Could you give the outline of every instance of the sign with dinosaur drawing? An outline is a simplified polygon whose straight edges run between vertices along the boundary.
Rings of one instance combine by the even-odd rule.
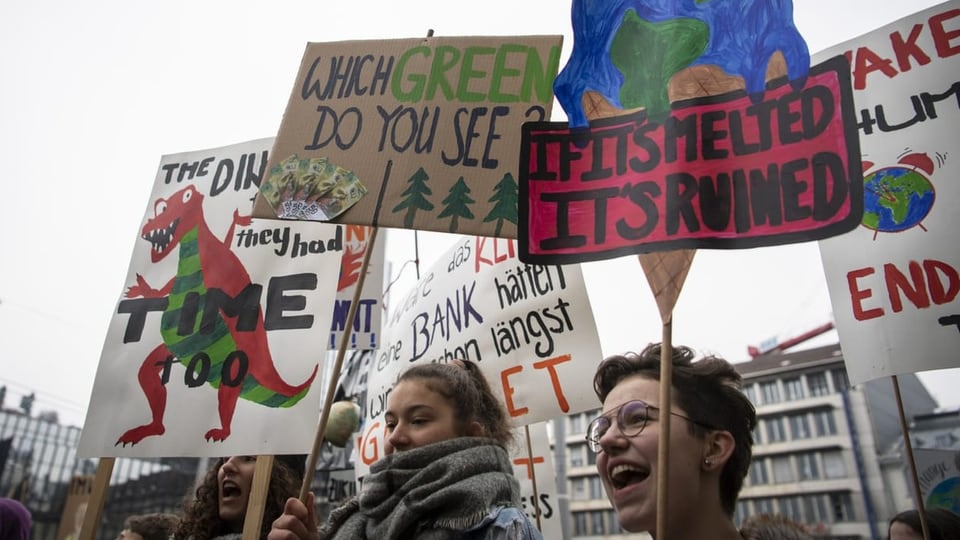
[[[859,196],[864,202],[863,218],[851,232],[818,243],[849,380],[858,383],[875,378],[929,370],[960,367],[960,251],[956,236],[960,226],[960,140],[957,136],[960,109],[960,0],[940,4],[838,45],[820,54],[848,56],[851,60],[854,100],[860,120],[858,128],[863,154],[863,186]]]
[[[596,260],[632,254],[702,248],[745,248],[812,240],[846,232],[857,225],[863,210],[857,195],[862,181],[848,63],[842,56],[811,68],[806,44],[792,21],[792,1],[714,0],[707,2],[677,2],[673,0],[573,0],[572,17],[575,47],[553,88],[570,122],[529,122],[523,128],[520,163],[519,246],[522,261],[543,264]]]
[[[283,117],[261,189],[254,203],[254,217],[308,220],[515,238],[517,223],[517,174],[520,128],[524,121],[549,119],[553,101],[553,81],[559,65],[562,36],[501,36],[493,37],[437,37],[308,44]]]
[[[254,220],[246,213],[263,173],[272,139],[262,139],[220,148],[163,156],[125,281],[105,341],[77,454],[92,457],[208,456],[301,453],[311,446],[319,408],[318,363],[325,355],[344,239],[343,227],[319,223]]]

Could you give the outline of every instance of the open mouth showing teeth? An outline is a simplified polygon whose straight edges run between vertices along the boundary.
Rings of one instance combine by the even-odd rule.
[[[631,465],[621,464],[613,468],[610,473],[611,483],[615,489],[620,489],[632,484],[641,482],[649,477],[649,471],[645,469]]]
[[[222,493],[224,498],[234,497],[238,497],[243,493],[239,486],[232,482],[228,481],[223,483],[222,489]]]
[[[153,245],[153,249],[158,252],[163,252],[172,241],[175,232],[179,223],[179,218],[177,218],[167,227],[163,229],[155,229],[142,235],[144,239],[149,241]]]

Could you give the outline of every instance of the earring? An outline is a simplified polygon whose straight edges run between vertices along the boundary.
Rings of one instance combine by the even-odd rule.
[[[704,459],[704,465],[708,467],[712,466],[712,461],[709,459]]]

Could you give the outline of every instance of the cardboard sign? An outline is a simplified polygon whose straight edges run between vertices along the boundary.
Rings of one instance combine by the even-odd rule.
[[[864,159],[863,218],[858,227],[847,234],[822,241],[819,246],[849,380],[855,384],[878,377],[960,366],[960,252],[956,236],[960,226],[960,138],[956,137],[960,118],[960,1],[950,1],[905,18],[823,52],[824,57],[843,54],[851,59],[855,104]]]
[[[812,67],[803,89],[796,89],[784,78],[769,84],[761,99],[740,91],[674,103],[663,121],[651,121],[646,111],[594,121],[588,128],[569,129],[565,123],[529,123],[523,129],[520,179],[521,259],[531,263],[564,263],[603,259],[630,254],[691,248],[746,248],[812,240],[839,234],[856,226],[862,216],[862,181],[848,64],[842,56]]]
[[[320,393],[314,389],[319,360],[324,357],[344,240],[343,227],[324,224],[252,220],[244,214],[256,189],[273,139],[262,139],[220,148],[163,156],[123,287],[106,337],[77,454],[84,457],[208,456],[301,453],[313,443]]]
[[[439,37],[378,41],[355,41],[308,44],[277,137],[263,184],[254,204],[254,217],[313,219],[343,223],[516,238],[517,212],[517,173],[520,127],[524,121],[549,119],[553,101],[553,81],[558,69],[562,36],[522,36],[514,37]],[[342,195],[344,203],[330,202]]]
[[[385,425],[383,419],[388,396],[398,375],[415,364],[465,359],[476,362],[503,403],[514,425],[521,426],[596,407],[596,399],[589,384],[584,384],[585,373],[591,377],[599,360],[599,341],[580,266],[533,266],[518,262],[514,241],[479,237],[464,237],[447,252],[407,295],[395,303],[383,326],[384,342],[370,366],[357,459],[358,475],[363,476],[370,465],[382,456]]]

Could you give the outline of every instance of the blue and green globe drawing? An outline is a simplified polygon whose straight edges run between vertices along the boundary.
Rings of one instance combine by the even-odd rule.
[[[955,513],[960,513],[960,477],[955,476],[947,479],[941,482],[934,487],[929,494],[925,503],[927,508],[943,508],[951,511]]]
[[[910,167],[900,166],[892,166],[871,173],[864,178],[864,212],[862,224],[869,229],[884,232],[900,232],[921,224],[922,220],[928,215],[934,205],[935,191],[929,179],[920,172]]]

